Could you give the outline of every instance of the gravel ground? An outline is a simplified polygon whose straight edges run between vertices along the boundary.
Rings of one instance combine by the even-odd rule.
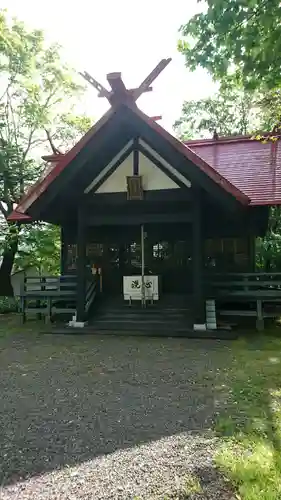
[[[217,386],[219,372],[227,367],[230,354],[230,344],[214,341],[200,341],[184,339],[170,339],[66,336],[30,335],[29,337],[17,336],[0,339],[1,392],[0,419],[0,500],[42,499],[46,500],[155,499],[228,499],[235,498],[213,467],[212,457],[217,443],[210,430],[214,414],[223,403]]]

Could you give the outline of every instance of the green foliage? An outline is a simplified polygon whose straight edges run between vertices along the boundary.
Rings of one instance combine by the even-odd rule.
[[[37,156],[39,146],[42,150],[47,139],[45,130],[57,126],[66,128],[64,147],[69,137],[82,135],[81,124],[85,118],[72,116],[73,107],[83,88],[75,81],[74,72],[65,64],[60,55],[60,47],[56,44],[46,46],[42,31],[38,30],[28,31],[22,23],[15,19],[11,20],[5,11],[0,11],[0,28],[5,43],[0,44],[0,62],[1,78],[0,111],[0,208],[5,218],[12,208],[13,203],[18,202],[24,191],[37,178],[40,173]]]
[[[57,118],[53,120],[51,127],[52,135],[53,140],[55,141],[59,148],[69,148],[74,145],[77,141],[77,139],[84,135],[89,130],[93,123],[93,120],[89,117],[85,115],[76,115],[71,112],[60,114]]]
[[[31,226],[27,226],[23,228],[20,242],[14,265],[14,270],[18,270],[25,269],[29,267],[33,267],[37,269],[40,274],[59,274],[60,270],[60,227],[42,223]]]
[[[85,132],[91,126],[91,120],[84,115],[78,117],[75,112],[75,106],[84,89],[76,79],[75,73],[63,60],[60,54],[60,47],[56,44],[48,45],[45,41],[43,32],[39,30],[28,30],[22,22],[10,18],[5,10],[0,10],[0,69],[1,73],[0,88],[0,254],[7,256],[8,248],[13,249],[9,256],[10,264],[4,269],[12,269],[14,255],[17,250],[17,238],[21,236],[20,250],[15,266],[35,265],[38,269],[53,270],[58,269],[58,239],[56,230],[46,226],[25,228],[17,232],[15,242],[15,231],[5,223],[8,215],[31,184],[42,174],[44,167],[43,162],[39,159],[42,154],[50,151],[50,144],[46,131],[54,142],[64,150],[70,148]],[[4,281],[2,276],[0,282]]]
[[[187,67],[193,70],[200,66],[206,69],[217,79],[221,81],[229,74],[242,76],[243,82],[251,88],[260,88],[263,83],[269,88],[275,88],[281,85],[281,8],[279,0],[207,0],[207,7],[203,12],[192,17],[187,24],[180,27],[183,38],[179,41],[178,50],[184,54]]]
[[[260,115],[261,111],[256,102],[256,95],[252,92],[243,90],[237,86],[224,86],[214,96],[196,101],[185,101],[182,108],[182,114],[179,120],[174,123],[174,129],[179,137],[183,140],[201,137],[206,137],[211,133],[217,132],[219,136],[238,135],[248,134],[260,127],[261,122]]]
[[[11,20],[5,11],[0,11],[0,64],[1,76],[0,111],[0,209],[5,218],[12,208],[13,203],[17,203],[25,190],[40,175],[42,168],[38,162],[39,151],[47,145],[46,128],[63,148],[69,148],[89,127],[90,119],[83,115],[78,117],[73,111],[79,97],[84,89],[76,80],[75,73],[62,59],[60,53],[60,48],[57,44],[47,45],[44,40],[43,32],[39,30],[30,31],[19,21],[15,19]]]
[[[256,265],[258,270],[271,271],[281,271],[281,206],[271,207],[270,212],[268,229],[265,237],[261,238],[257,238],[256,243]]]
[[[260,128],[264,131],[272,131],[277,125],[278,132],[280,136],[280,130],[281,108],[281,89],[275,89],[265,92],[259,99],[258,104],[261,109],[262,123]]]
[[[14,297],[0,297],[0,314],[5,314],[19,311],[20,307],[19,299],[18,299]]]

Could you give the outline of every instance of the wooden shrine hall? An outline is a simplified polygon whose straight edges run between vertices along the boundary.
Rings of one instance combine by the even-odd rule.
[[[111,90],[107,90],[86,73],[82,75],[111,103],[110,109],[71,150],[64,154],[56,153],[44,158],[47,162],[46,172],[30,189],[8,219],[19,222],[44,221],[61,226],[61,276],[73,276],[76,280],[72,326],[81,327],[93,318],[107,303],[107,312],[121,310],[125,305],[138,308],[138,315],[153,310],[167,311],[188,309],[187,325],[189,329],[206,330],[206,301],[212,302],[216,297],[211,286],[216,276],[234,274],[251,277],[255,271],[255,238],[267,230],[269,206],[281,203],[281,157],[278,144],[262,144],[247,137],[227,138],[181,142],[138,108],[136,102],[142,93],[151,91],[151,84],[168,63],[170,59],[162,61],[138,88],[127,90],[119,72],[107,75]],[[95,293],[88,297],[88,281],[95,282]]]

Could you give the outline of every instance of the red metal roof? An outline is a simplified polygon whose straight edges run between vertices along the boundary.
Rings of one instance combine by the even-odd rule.
[[[173,136],[156,122],[150,122],[149,118],[142,112],[138,109],[134,110],[144,121],[150,125],[150,127],[156,131],[169,142],[172,146],[189,160],[208,176],[216,183],[229,193],[244,205],[248,205],[250,202],[250,200],[246,194],[244,193],[228,179],[221,174],[211,165],[203,158],[198,155],[197,152],[192,149]]]
[[[274,143],[270,142],[264,144],[260,142],[244,136],[245,137],[234,137],[224,138],[217,140],[212,139],[188,141],[184,143],[210,165],[219,173],[250,198],[250,205],[270,205],[281,204],[281,145],[278,141]]]
[[[15,209],[8,218],[8,220],[22,222],[31,222],[32,220],[32,219],[29,215],[25,214],[24,214],[20,212],[16,209]]]

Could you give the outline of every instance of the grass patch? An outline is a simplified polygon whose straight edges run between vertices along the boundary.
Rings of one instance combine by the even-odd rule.
[[[244,340],[237,341],[233,345],[233,360],[229,369],[223,373],[222,389],[226,396],[226,407],[224,413],[218,417],[216,424],[216,430],[222,438],[222,443],[216,457],[217,466],[233,481],[242,500],[281,500],[281,339],[261,337],[256,341],[248,342]]]
[[[199,480],[195,475],[189,474],[187,476],[186,474],[185,482],[184,486],[182,490],[181,497],[182,499],[187,498],[191,495],[202,493],[202,488]]]
[[[46,328],[43,321],[39,321],[35,320],[28,321],[22,325],[21,314],[15,313],[10,313],[8,314],[0,314],[0,338],[6,337],[12,335],[27,333],[31,334],[32,333],[37,334],[42,331]]]

